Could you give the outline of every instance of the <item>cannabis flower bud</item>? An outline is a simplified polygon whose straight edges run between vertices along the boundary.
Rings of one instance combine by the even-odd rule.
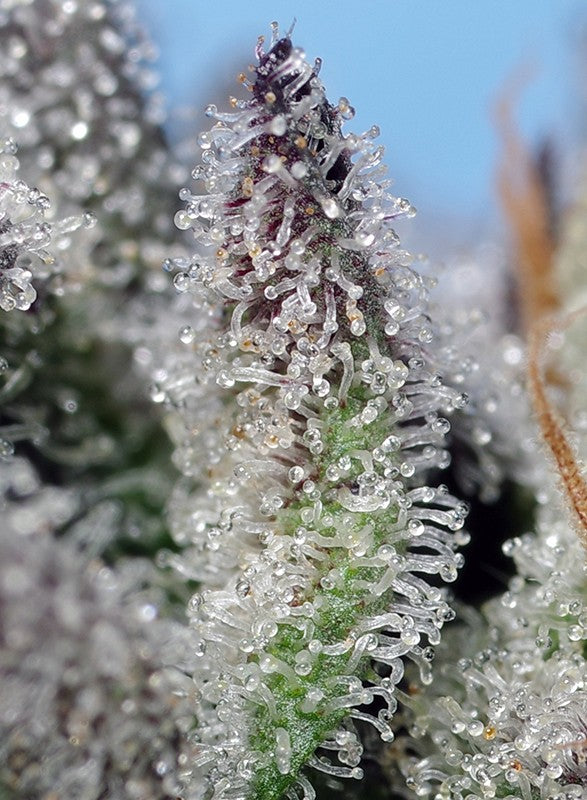
[[[253,81],[239,75],[252,97],[226,113],[208,106],[216,125],[199,137],[203,162],[193,173],[202,191],[181,190],[187,206],[175,217],[179,228],[192,230],[199,251],[189,260],[176,263],[175,287],[194,294],[194,327],[179,336],[191,353],[198,379],[185,383],[185,363],[170,360],[158,391],[185,419],[179,462],[188,476],[201,479],[198,489],[177,492],[171,514],[182,553],[162,557],[186,576],[202,581],[188,612],[200,640],[201,668],[195,677],[202,698],[197,711],[198,758],[186,770],[186,781],[217,798],[313,797],[313,789],[301,770],[307,764],[331,775],[361,777],[360,728],[369,723],[391,741],[396,686],[403,673],[403,656],[417,662],[425,681],[442,624],[453,616],[442,590],[424,580],[427,573],[452,582],[463,557],[454,551],[463,541],[464,505],[435,483],[438,469],[449,464],[444,444],[450,425],[445,416],[467,400],[443,382],[434,359],[434,326],[429,317],[426,280],[415,271],[392,226],[398,216],[413,213],[408,201],[389,196],[375,126],[362,135],[342,134],[342,124],[354,114],[346,97],[330,105],[314,65],[275,26],[270,51],[265,53],[260,39]],[[198,412],[203,385],[218,385],[224,400]]]

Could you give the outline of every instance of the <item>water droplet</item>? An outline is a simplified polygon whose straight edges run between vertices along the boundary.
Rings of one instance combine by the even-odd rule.
[[[320,201],[323,210],[326,216],[330,219],[337,219],[340,215],[340,209],[338,205],[334,199],[330,198],[325,198]]]
[[[291,482],[295,484],[300,482],[304,477],[304,469],[300,466],[294,466],[289,469],[288,473],[288,477]]]
[[[82,218],[84,227],[90,229],[95,227],[97,223],[97,218],[95,214],[90,211],[85,211]]]
[[[300,161],[296,161],[291,167],[290,171],[293,177],[299,180],[306,176],[308,172],[308,168],[304,162]]]
[[[273,154],[266,157],[263,162],[262,167],[264,171],[270,174],[276,173],[282,169],[282,162],[279,156]]]
[[[174,217],[174,221],[177,228],[181,230],[187,230],[191,225],[191,220],[189,216],[185,210],[179,210]]]
[[[340,97],[337,107],[340,114],[343,119],[348,120],[352,119],[355,114],[355,110],[350,104],[346,97]]]
[[[80,120],[73,125],[70,132],[71,136],[74,140],[79,141],[83,140],[87,136],[89,129],[89,125],[85,122]]]
[[[0,439],[0,459],[7,459],[11,457],[14,453],[14,447],[12,443],[5,439]]]
[[[153,383],[150,388],[149,393],[152,401],[156,403],[161,403],[165,401],[166,397],[166,393],[159,384]]]
[[[270,124],[269,129],[272,134],[278,136],[283,136],[287,129],[287,125],[285,117],[283,115],[279,115],[274,117]]]
[[[180,329],[179,334],[179,338],[182,343],[187,344],[192,343],[195,337],[195,333],[192,327],[187,325]]]
[[[186,292],[189,287],[190,283],[189,276],[185,273],[179,273],[173,278],[173,283],[176,290],[180,293]]]

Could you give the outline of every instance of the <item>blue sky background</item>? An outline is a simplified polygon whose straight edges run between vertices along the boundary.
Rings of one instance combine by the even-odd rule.
[[[296,16],[294,41],[306,50],[308,58],[323,57],[321,78],[332,101],[346,95],[358,112],[349,127],[362,131],[375,123],[380,126],[387,155],[386,160],[398,195],[407,196],[419,210],[420,225],[431,228],[455,217],[480,232],[497,218],[494,179],[498,148],[491,117],[495,97],[518,68],[531,65],[536,73],[521,99],[518,116],[522,133],[535,145],[548,135],[558,144],[559,152],[569,152],[580,137],[586,104],[581,98],[581,82],[587,75],[587,46],[580,41],[587,25],[586,0],[353,0],[216,0],[137,0],[140,14],[160,50],[161,85],[168,98],[171,111],[188,106],[202,108],[210,101],[224,108],[228,95],[238,93],[235,75],[254,60],[253,49],[258,34],[269,34],[269,22],[275,18],[285,30]],[[196,127],[206,126],[200,117]]]

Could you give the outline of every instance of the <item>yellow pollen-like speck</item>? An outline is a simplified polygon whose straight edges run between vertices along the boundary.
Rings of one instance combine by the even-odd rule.
[[[304,209],[304,213],[308,215],[312,215],[315,213],[315,209],[313,206],[309,205]]]
[[[260,150],[258,146],[256,145],[252,145],[250,149],[250,154],[254,157],[256,157],[260,155]]]
[[[298,148],[302,149],[306,148],[308,143],[306,138],[304,136],[300,135],[295,139],[295,143]]]
[[[219,248],[216,252],[216,258],[221,260],[225,259],[228,255],[227,251],[223,248]]]
[[[242,84],[244,84],[247,80],[247,76],[245,75],[246,74],[242,72],[237,75],[237,81]]]
[[[267,103],[271,104],[275,102],[276,100],[276,96],[273,91],[268,91],[265,95],[265,99]]]
[[[238,103],[238,101],[236,97],[232,96],[229,98],[229,102],[230,106],[234,108],[237,107]]]
[[[487,725],[486,725],[484,730],[483,735],[486,740],[492,740],[496,735],[497,731],[494,725],[489,724]]]
[[[242,194],[246,197],[251,197],[253,193],[254,183],[252,177],[245,177],[242,182],[241,186]]]

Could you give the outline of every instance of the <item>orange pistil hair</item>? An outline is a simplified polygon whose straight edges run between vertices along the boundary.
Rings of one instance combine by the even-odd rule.
[[[587,483],[581,474],[577,461],[556,411],[546,395],[546,386],[540,370],[540,357],[545,334],[549,327],[544,322],[535,326],[530,338],[528,358],[528,378],[531,397],[542,435],[553,455],[569,503],[578,523],[577,533],[583,546],[587,550]],[[587,309],[583,309],[565,318],[565,327],[579,315],[585,313]]]
[[[550,321],[560,305],[553,268],[555,244],[550,228],[547,190],[538,169],[528,153],[512,122],[512,104],[524,78],[505,91],[498,104],[496,118],[504,149],[504,154],[498,176],[498,189],[514,238],[519,296],[524,328],[528,341],[528,380],[530,393],[542,435],[553,455],[567,498],[578,524],[578,537],[587,550],[587,483],[583,477],[559,416],[547,396],[546,389],[547,381],[564,386],[565,382],[556,371],[547,373],[547,379],[543,377],[540,364],[543,341],[546,333],[554,327]],[[583,310],[567,317],[564,322],[564,327],[571,323]]]

